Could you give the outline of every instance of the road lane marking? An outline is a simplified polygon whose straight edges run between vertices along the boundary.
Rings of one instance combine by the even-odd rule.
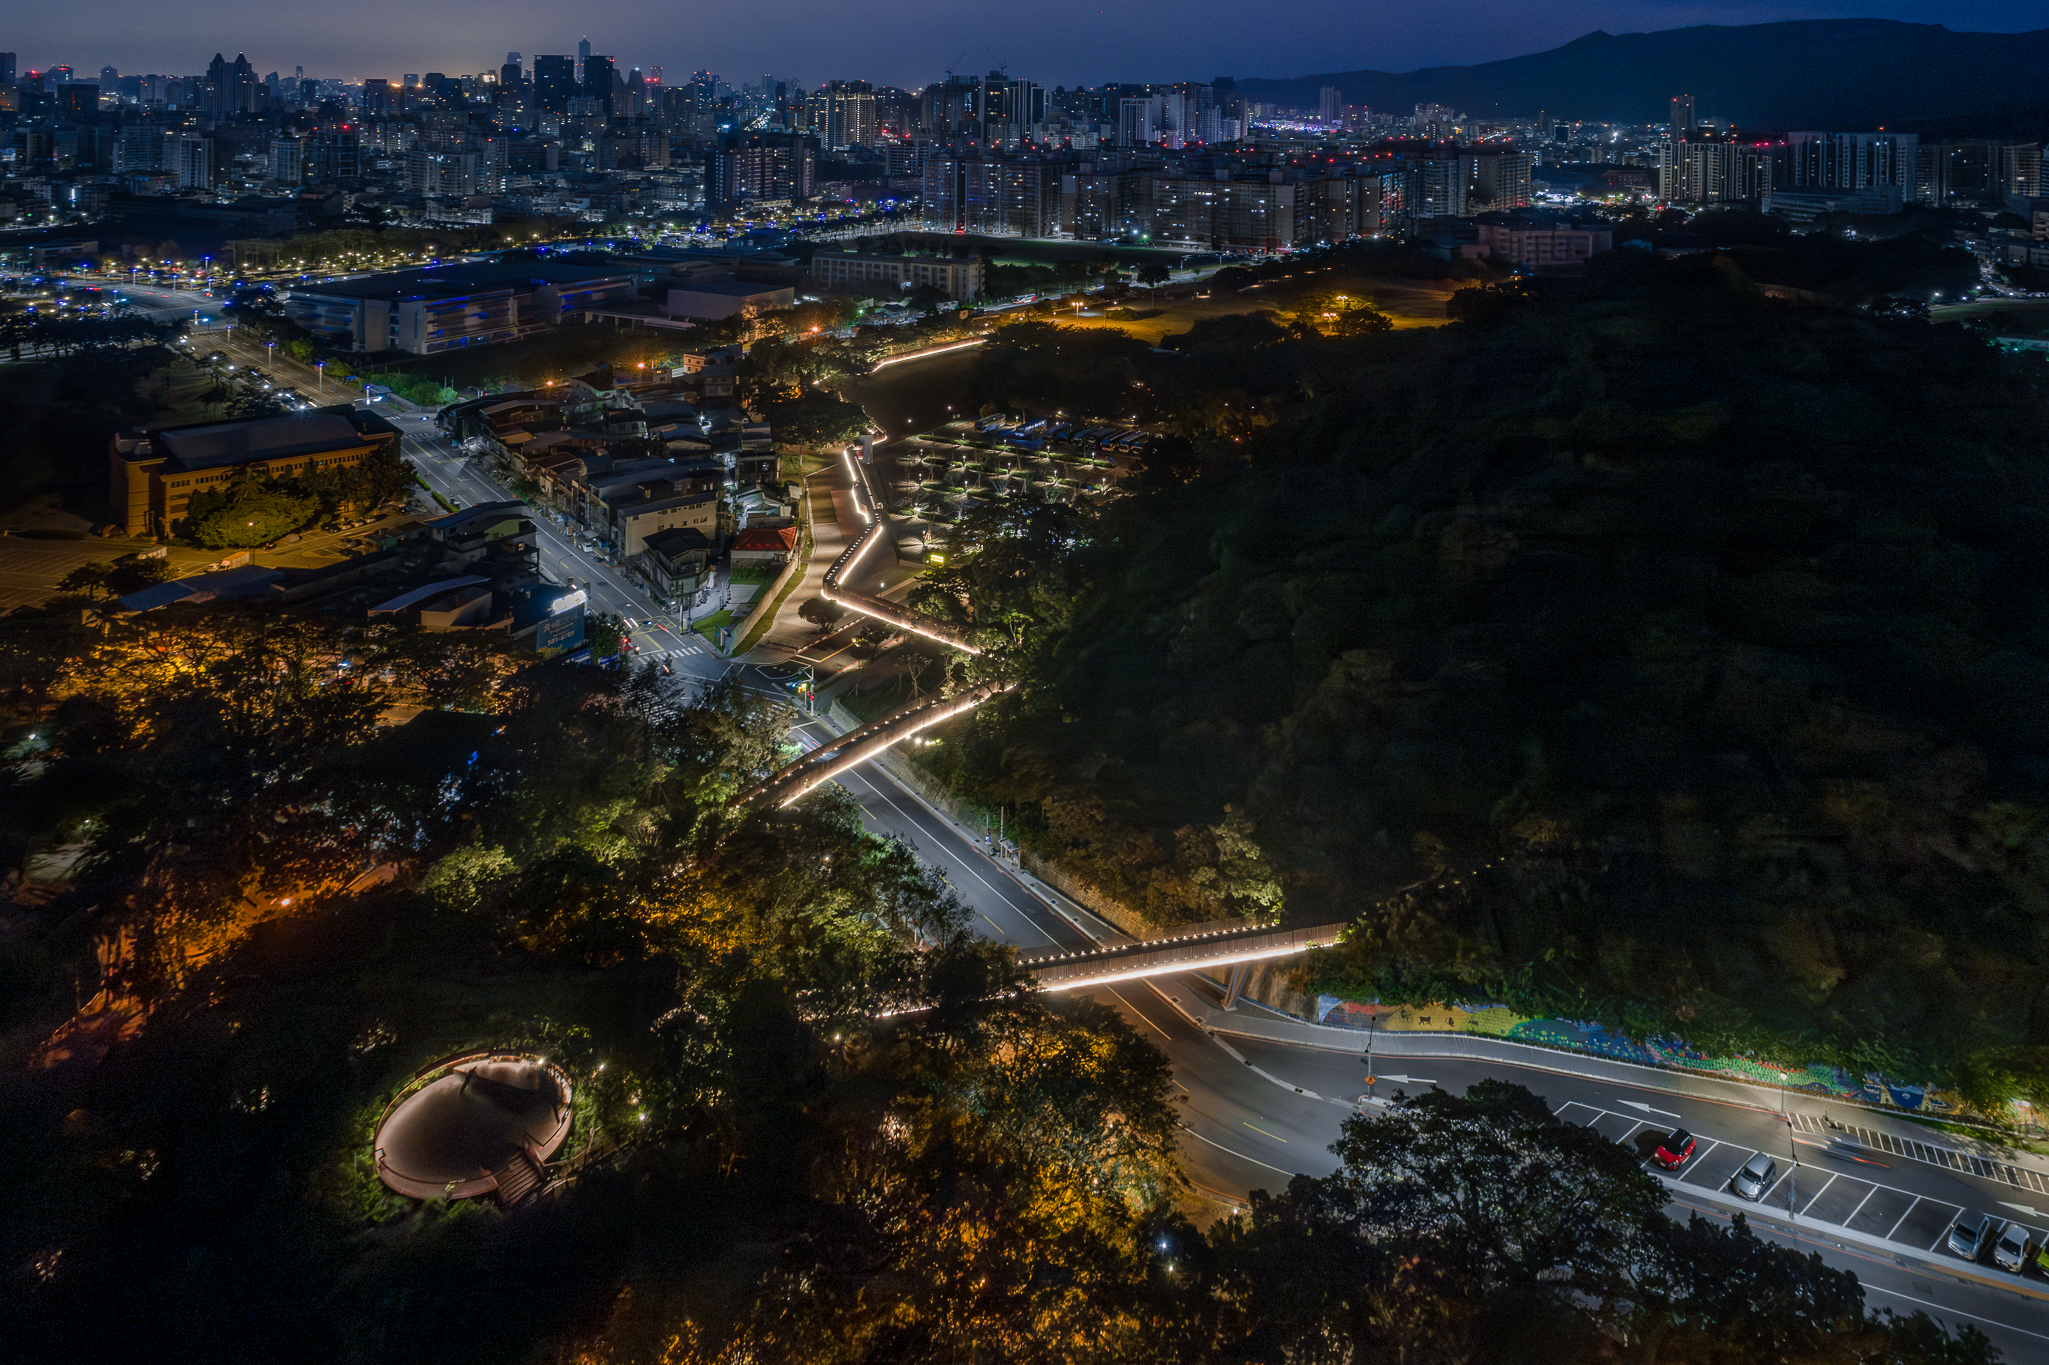
[[[1007,937],[1010,936],[998,926],[995,921],[984,912],[981,917],[993,927],[999,935]]]
[[[1288,1140],[1259,1127],[1247,1121],[1241,1121],[1243,1125],[1276,1141],[1287,1144]]]
[[[1964,1313],[1956,1308],[1921,1299],[1873,1284],[1866,1282],[1862,1286],[1868,1291],[1881,1293],[1958,1317],[1962,1317],[2049,1342],[2049,1335],[2015,1326],[1973,1314]]]
[[[1059,943],[1033,920],[1029,911],[1015,904],[998,888],[980,875],[974,866],[956,854],[948,854],[949,861],[979,882],[1008,907],[1019,911],[1045,939],[1050,946],[1059,947]],[[919,830],[933,840],[936,848],[944,836],[952,831],[942,829],[937,833],[919,817],[898,804],[863,775],[862,780],[867,783],[876,796],[897,810]],[[956,836],[961,838],[965,843],[965,836]]]
[[[1299,1173],[1280,1168],[1238,1152],[1204,1136],[1186,1124],[1181,1127],[1186,1132],[1209,1145],[1237,1158],[1276,1172],[1292,1177]]]
[[[1112,987],[1106,987],[1112,995],[1122,1002],[1135,1014],[1150,1027],[1164,1038],[1173,1041],[1171,1036],[1141,1012],[1124,997]]]

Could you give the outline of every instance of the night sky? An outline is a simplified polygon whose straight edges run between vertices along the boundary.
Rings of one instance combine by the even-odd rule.
[[[309,75],[356,78],[438,70],[452,75],[496,68],[507,51],[572,54],[585,23],[595,52],[614,55],[622,67],[660,65],[670,83],[704,65],[733,82],[769,72],[811,84],[834,76],[913,86],[938,78],[950,64],[979,75],[1001,58],[1012,73],[1052,85],[1128,80],[1204,79],[1214,75],[1285,76],[1371,67],[1386,70],[1481,62],[1547,49],[1599,28],[1618,34],[1686,26],[1862,16],[2007,32],[2049,27],[2049,0],[1876,0],[1699,4],[1675,0],[1442,0],[1427,6],[1378,0],[1180,0],[1176,3],[1115,4],[1105,0],[1039,0],[1027,5],[960,4],[945,0],[784,0],[772,6],[622,0],[584,12],[540,0],[356,0],[348,5],[285,4],[270,0],[90,0],[83,5],[15,5],[0,39],[28,69],[55,65],[177,75],[199,72],[215,51],[246,51],[260,73],[305,65]]]

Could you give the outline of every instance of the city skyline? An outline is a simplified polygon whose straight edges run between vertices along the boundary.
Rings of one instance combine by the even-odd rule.
[[[609,11],[595,33],[566,27],[536,6],[467,0],[423,14],[377,3],[342,13],[275,13],[222,1],[170,12],[132,0],[97,0],[85,28],[52,12],[16,20],[4,42],[25,70],[68,64],[83,73],[110,66],[129,73],[185,74],[203,69],[214,51],[245,52],[260,70],[306,67],[308,75],[349,81],[428,70],[494,71],[508,51],[573,54],[581,37],[625,67],[659,67],[673,74],[704,68],[743,78],[774,70],[810,85],[832,78],[868,79],[879,85],[920,85],[947,68],[972,73],[1000,65],[1048,85],[1091,85],[1110,80],[1171,80],[1214,74],[1275,78],[1364,69],[1394,72],[1488,62],[1547,50],[1592,32],[1649,32],[1695,25],[1861,17],[1943,25],[1955,31],[2018,32],[2049,26],[2049,5],[1999,0],[1947,5],[1915,0],[1880,3],[1665,3],[1661,0],[1586,0],[1534,14],[1476,0],[1420,13],[1389,6],[1340,6],[1332,0],[1292,0],[1253,33],[1242,32],[1237,12],[1217,4],[1179,9],[1171,26],[1145,11],[1112,11],[1095,0],[1058,0],[1029,27],[976,23],[920,5],[906,6],[888,26],[824,8],[808,24],[778,25],[771,37],[741,11],[700,15],[685,34],[655,5]]]

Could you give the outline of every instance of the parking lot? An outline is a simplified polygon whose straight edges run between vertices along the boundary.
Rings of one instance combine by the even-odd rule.
[[[1964,1206],[1814,1163],[1816,1157],[1884,1168],[1848,1149],[1851,1144],[1796,1136],[1789,1126],[1790,1148],[1780,1147],[1766,1153],[1776,1164],[1773,1181],[1757,1204],[1896,1244],[1919,1253],[1953,1256],[1945,1247],[1946,1235]],[[1557,1109],[1558,1117],[1590,1128],[1649,1160],[1659,1141],[1673,1126],[1664,1120],[1613,1112],[1574,1102]],[[1672,1176],[1681,1184],[1713,1191],[1728,1191],[1731,1179],[1760,1149],[1738,1142],[1725,1142],[1697,1130],[1694,1154]],[[1981,1207],[1997,1221],[2008,1221],[2025,1206],[2002,1202]],[[2038,1246],[2045,1241],[2045,1225],[2022,1219]],[[1790,1153],[1802,1149],[1797,1166]]]
[[[73,570],[88,563],[105,563],[147,547],[124,538],[47,539],[28,535],[0,535],[0,614],[21,607],[36,607],[59,592],[58,582]],[[169,551],[170,561],[178,574],[191,573],[218,556],[219,552],[175,548]]]

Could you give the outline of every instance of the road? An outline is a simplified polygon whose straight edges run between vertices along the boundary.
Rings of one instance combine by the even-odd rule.
[[[1840,1144],[1810,1103],[1790,1126],[1760,1089],[1749,1103],[1573,1075],[1569,1053],[1541,1067],[1406,1055],[1381,1062],[1374,1100],[1436,1084],[1456,1094],[1486,1076],[1518,1083],[1541,1095],[1561,1116],[1643,1151],[1676,1125],[1696,1133],[1697,1151],[1670,1182],[1675,1217],[1694,1211],[1726,1224],[1734,1198],[1722,1191],[1730,1174],[1759,1149],[1777,1161],[1777,1178],[1759,1208],[1752,1228],[1857,1273],[1873,1309],[1925,1310],[1950,1322],[1971,1321],[2000,1346],[2009,1361],[2049,1360],[2049,1288],[1958,1259],[1937,1248],[1959,1208],[1971,1207],[2049,1230],[2049,1197],[2015,1190],[1995,1181],[1875,1151],[1854,1153]],[[1329,1147],[1367,1089],[1364,1054],[1212,1036],[1175,1007],[1218,996],[1215,984],[1196,977],[1167,977],[1088,992],[1117,1010],[1168,1057],[1182,1104],[1181,1165],[1196,1190],[1221,1206],[1240,1207],[1251,1189],[1281,1190],[1295,1174],[1324,1175],[1338,1167]],[[957,891],[983,936],[1027,950],[1088,945],[1080,929],[968,832],[926,806],[873,764],[841,780],[861,805],[865,826],[882,837],[902,838]],[[1846,1108],[1828,1116],[1847,1124],[1880,1124],[1879,1118]],[[1843,1227],[1885,1244],[1874,1246],[1834,1232]],[[829,732],[807,725],[804,736],[813,743]]]
[[[666,659],[726,663],[702,637],[676,623],[660,608],[646,588],[580,548],[572,531],[543,511],[534,514],[542,577],[559,584],[574,583],[589,593],[589,610],[614,614],[642,625],[631,630],[635,659],[645,662]],[[498,484],[440,434],[430,414],[392,410],[404,404],[379,403],[378,409],[402,431],[402,450],[433,491],[440,493],[460,509],[488,502],[516,500],[516,495]]]

